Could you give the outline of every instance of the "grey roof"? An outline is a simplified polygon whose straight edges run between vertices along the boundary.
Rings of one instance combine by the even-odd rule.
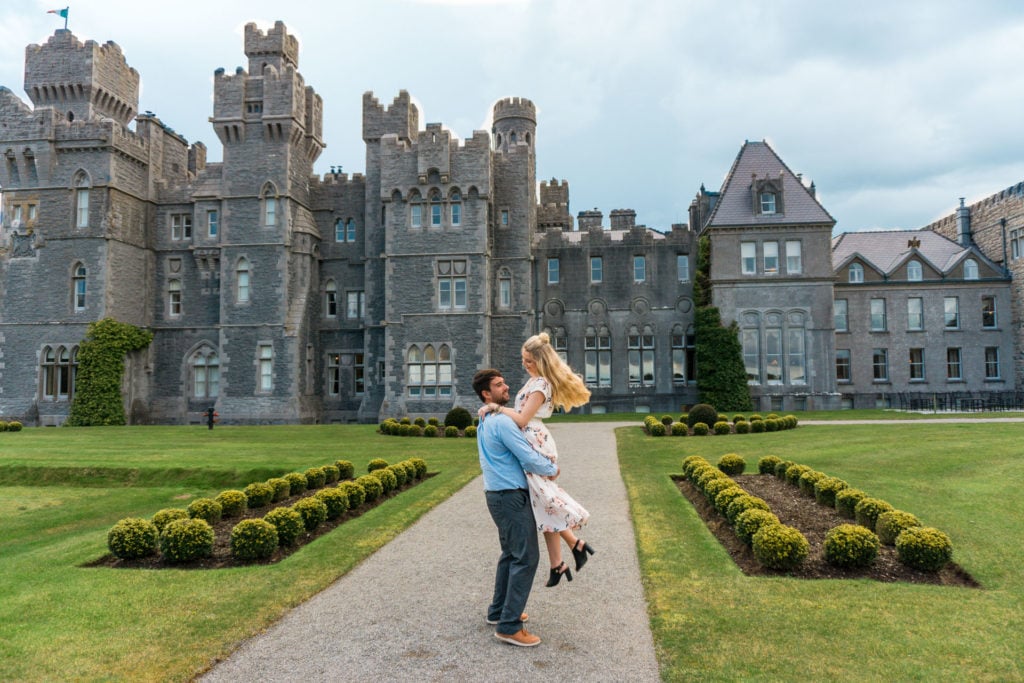
[[[839,268],[856,255],[885,274],[893,273],[914,252],[944,273],[962,259],[967,252],[972,252],[977,257],[981,257],[975,249],[963,247],[958,243],[930,230],[894,230],[890,231],[874,231],[843,233],[832,240],[832,260],[834,268]],[[909,245],[910,240],[919,240],[919,246],[915,247]]]
[[[834,223],[836,222],[766,142],[747,142],[742,147],[723,184],[721,195],[707,223],[707,227],[749,225],[755,226]],[[777,178],[781,175],[783,179],[783,199],[784,213],[769,215],[755,214],[752,202],[751,179],[755,175],[759,178]]]

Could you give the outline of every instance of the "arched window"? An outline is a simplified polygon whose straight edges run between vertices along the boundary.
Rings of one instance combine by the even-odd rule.
[[[356,225],[354,219],[348,218],[346,226],[346,242],[356,242]]]
[[[238,260],[236,270],[236,303],[247,303],[250,299],[250,266],[248,261],[243,257]]]
[[[327,281],[325,288],[325,315],[330,318],[335,318],[337,315],[337,287],[335,281],[332,279]]]
[[[75,226],[78,228],[84,228],[89,226],[89,212],[90,182],[88,176],[84,173],[80,173],[75,183]]]
[[[629,385],[634,386],[653,386],[655,382],[654,354],[655,348],[653,328],[646,326],[641,334],[634,326],[628,333],[628,345]]]
[[[975,280],[979,279],[979,270],[977,261],[973,259],[966,259],[964,262],[964,280]]]
[[[848,280],[851,283],[862,283],[864,280],[864,270],[862,264],[855,263],[850,265],[849,269]]]
[[[41,385],[42,397],[52,399],[56,397],[56,355],[54,350],[50,345],[43,348],[41,356]]]
[[[264,186],[261,193],[263,221],[263,226],[276,226],[278,222],[278,205],[277,192],[276,188],[273,184],[268,182]]]
[[[171,317],[176,317],[181,315],[182,296],[181,285],[181,281],[177,279],[171,279],[168,284],[168,312]]]
[[[442,211],[441,196],[440,192],[437,189],[430,192],[430,225],[433,227],[437,227],[441,226]]]
[[[193,354],[190,361],[193,389],[192,393],[194,398],[216,398],[219,393],[219,357],[213,349],[204,346]]]
[[[41,358],[41,391],[43,398],[54,400],[66,400],[73,397],[75,380],[77,373],[77,346],[68,347],[62,346],[53,347],[45,346],[42,351]]]
[[[452,380],[453,376],[451,350],[447,344],[441,344],[436,348],[431,344],[427,344],[422,349],[417,345],[411,345],[407,352],[407,386],[409,395],[413,397],[434,398],[439,396],[444,397],[450,397],[452,393]]]
[[[345,224],[344,219],[338,218],[335,223],[335,242],[345,242]]]
[[[81,311],[85,309],[86,305],[86,279],[87,271],[83,263],[76,263],[73,268],[72,275],[73,306],[75,311]]]
[[[453,190],[450,195],[450,201],[451,223],[452,226],[457,226],[461,225],[461,211],[462,207],[461,200],[461,193],[457,190]]]
[[[923,276],[922,266],[920,262],[916,260],[913,260],[907,263],[907,277],[908,281],[921,281]]]
[[[410,207],[410,226],[416,228],[422,227],[423,223],[423,208],[420,195],[417,191],[413,191],[410,195],[409,199]]]

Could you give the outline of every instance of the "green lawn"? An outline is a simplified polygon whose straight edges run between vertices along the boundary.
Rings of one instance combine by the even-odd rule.
[[[651,620],[664,680],[780,680],[1003,681],[1024,679],[1024,575],[1020,563],[1024,522],[1024,500],[1018,483],[1024,478],[1024,456],[1020,449],[1022,424],[875,425],[811,426],[769,434],[722,437],[649,438],[638,428],[618,429],[619,463],[629,492]],[[812,581],[744,576],[669,479],[686,455],[699,454],[714,462],[728,451],[742,454],[753,472],[760,457],[771,454],[812,466],[919,516],[925,524],[945,530],[954,540],[955,560],[984,585],[981,590],[861,581]]]

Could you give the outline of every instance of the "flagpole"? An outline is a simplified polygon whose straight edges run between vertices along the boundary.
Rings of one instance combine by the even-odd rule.
[[[68,22],[69,6],[67,6],[64,11],[64,15],[65,23],[64,29],[67,30],[68,26]]]

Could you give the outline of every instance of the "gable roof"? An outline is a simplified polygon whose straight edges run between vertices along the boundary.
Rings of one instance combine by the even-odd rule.
[[[901,267],[912,252],[931,263],[943,273],[947,273],[969,254],[973,258],[991,265],[995,270],[1000,271],[974,247],[966,247],[935,232],[926,230],[867,231],[844,233],[832,239],[832,261],[834,270],[840,268],[855,255],[868,262],[887,275]],[[921,243],[916,247],[909,244],[912,239]]]
[[[705,227],[750,225],[755,226],[836,223],[831,216],[767,143],[746,141],[741,148],[723,184],[720,196]],[[781,176],[783,184],[783,199],[784,213],[765,215],[755,214],[751,189],[751,179],[754,175],[759,179],[776,179]]]

